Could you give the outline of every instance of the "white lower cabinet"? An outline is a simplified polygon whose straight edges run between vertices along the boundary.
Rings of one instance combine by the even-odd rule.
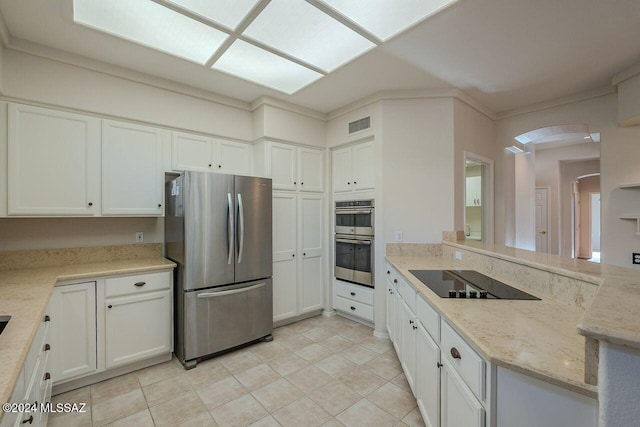
[[[407,380],[415,396],[416,353],[416,340],[417,330],[415,314],[411,310],[405,301],[401,301],[400,330],[400,361]]]
[[[484,427],[485,423],[485,415],[483,406],[477,400],[463,381],[445,359],[442,366],[441,389],[441,427]]]
[[[323,267],[324,262],[323,229],[323,214],[324,200],[321,195],[299,194],[284,192],[273,192],[273,201],[273,320],[276,322],[321,309],[323,305],[324,282]]]
[[[172,350],[172,297],[170,282],[163,272],[145,275],[131,276],[105,280],[105,289],[111,289],[106,293],[108,297],[105,301],[105,367],[109,369],[173,351]]]
[[[416,352],[417,358],[415,384],[415,393],[418,406],[427,427],[435,427],[440,426],[440,350],[438,346],[429,335],[429,334],[419,322],[417,332]]]
[[[53,382],[61,382],[95,372],[97,368],[96,337],[96,281],[83,283],[55,286],[50,303],[51,318],[55,319],[51,327],[51,344],[53,349],[51,357],[51,365]]]
[[[100,278],[90,282],[58,285],[55,289],[50,304],[52,322],[51,331],[51,357],[53,382],[58,385],[158,356],[171,354],[173,347],[173,323],[172,278],[171,270],[140,274]]]

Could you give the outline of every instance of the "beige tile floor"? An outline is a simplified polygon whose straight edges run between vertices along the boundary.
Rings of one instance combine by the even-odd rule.
[[[82,414],[52,414],[48,425],[69,427],[76,426],[287,426],[301,427],[322,426],[424,426],[423,422],[391,344],[372,335],[372,329],[338,316],[330,318],[320,316],[275,329],[273,342],[256,344],[201,363],[194,369],[186,371],[174,360],[56,396],[52,402],[85,402],[90,410]]]

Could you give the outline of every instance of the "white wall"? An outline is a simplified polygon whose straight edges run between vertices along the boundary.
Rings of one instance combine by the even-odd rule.
[[[326,147],[325,121],[321,119],[287,110],[270,105],[263,105],[256,109],[253,114],[254,120],[254,141],[264,137],[314,146],[322,148]]]
[[[513,137],[527,131],[551,125],[569,123],[586,123],[590,132],[601,132],[601,139],[602,241],[602,262],[624,266],[631,266],[631,252],[640,250],[640,236],[634,236],[635,224],[631,221],[617,219],[620,213],[628,211],[640,212],[640,198],[637,191],[616,189],[619,184],[640,182],[640,127],[618,127],[617,97],[614,93],[595,98],[499,119],[496,124],[496,159],[500,164],[504,158],[504,147],[514,145]],[[509,242],[509,228],[514,216],[511,207],[514,195],[511,187],[514,182],[514,176],[506,163],[505,169],[496,176],[496,189],[502,193],[496,197],[496,227],[505,227],[502,231],[496,233],[496,243]]]
[[[549,219],[548,229],[550,244],[549,253],[555,254],[559,254],[560,242],[562,237],[560,231],[561,214],[560,209],[560,161],[596,158],[600,158],[600,144],[596,143],[585,143],[569,146],[563,146],[555,148],[536,150],[535,157],[535,187],[550,187],[549,202],[549,207],[551,215]]]
[[[529,154],[520,154],[514,155],[515,167],[515,208],[513,212],[515,215],[515,246],[522,249],[535,250],[535,154],[535,150]]]
[[[464,230],[464,220],[465,198],[464,194],[465,178],[465,162],[464,155],[465,151],[493,160],[495,159],[494,151],[495,147],[495,128],[494,121],[458,99],[453,99],[454,129],[454,179],[455,191],[454,210],[455,220],[454,225],[456,230]]]

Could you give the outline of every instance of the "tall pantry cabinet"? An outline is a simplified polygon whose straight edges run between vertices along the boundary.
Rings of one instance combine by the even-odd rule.
[[[321,310],[323,306],[324,272],[324,150],[270,141],[262,141],[256,144],[254,154],[256,175],[271,177],[273,189],[273,280],[274,322],[283,321],[301,315]]]

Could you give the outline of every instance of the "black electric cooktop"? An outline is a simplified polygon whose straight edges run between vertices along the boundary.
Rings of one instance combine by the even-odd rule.
[[[529,300],[539,300],[539,298],[522,291],[490,277],[472,270],[410,270],[411,273],[439,296],[443,298],[494,299]]]

